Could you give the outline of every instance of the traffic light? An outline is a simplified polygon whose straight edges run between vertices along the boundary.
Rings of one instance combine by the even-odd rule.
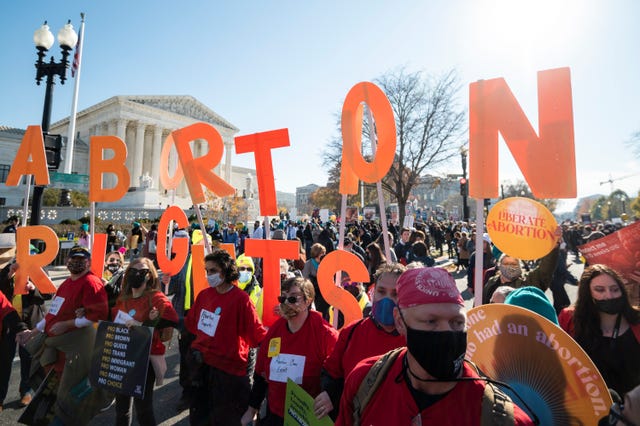
[[[47,164],[49,170],[57,170],[60,165],[61,159],[62,135],[52,135],[44,132],[44,142]]]
[[[489,207],[491,203],[491,199],[487,198],[485,198],[484,201],[484,207],[487,208]]]
[[[460,181],[460,195],[465,196],[467,196],[468,192],[468,180],[465,178],[461,178]]]

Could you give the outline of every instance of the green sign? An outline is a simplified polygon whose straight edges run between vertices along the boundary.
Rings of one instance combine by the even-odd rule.
[[[89,180],[89,176],[80,174],[70,174],[54,172],[50,172],[50,180],[51,184],[50,187],[57,188],[65,189],[69,189],[88,190]]]
[[[314,398],[309,395],[305,390],[290,379],[287,380],[285,405],[284,410],[284,426],[298,426],[302,425],[315,426],[333,426],[334,424],[330,417],[326,416],[321,419],[317,418],[314,413]]]

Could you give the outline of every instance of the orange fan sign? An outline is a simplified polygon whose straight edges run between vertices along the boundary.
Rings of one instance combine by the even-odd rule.
[[[516,306],[501,304],[490,304],[477,307],[466,313],[469,327],[466,359],[474,363],[490,378],[509,384],[520,398],[514,398],[513,391],[505,389],[515,402],[524,400],[540,421],[540,425],[596,425],[601,418],[607,415],[612,404],[608,389],[598,370],[586,353],[564,330],[540,315],[529,310]]]
[[[523,260],[532,260],[542,258],[556,246],[557,239],[554,233],[557,227],[557,222],[549,210],[539,202],[527,198],[513,197],[499,201],[490,211],[486,220],[486,227],[492,241],[504,254]]]

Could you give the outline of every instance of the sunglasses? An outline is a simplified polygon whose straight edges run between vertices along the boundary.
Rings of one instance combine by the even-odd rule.
[[[251,269],[247,267],[238,267],[238,269],[237,267],[238,271],[251,271]]]
[[[300,295],[298,296],[278,296],[278,301],[282,304],[284,304],[286,302],[290,304],[293,304],[297,302],[299,298],[303,297]]]

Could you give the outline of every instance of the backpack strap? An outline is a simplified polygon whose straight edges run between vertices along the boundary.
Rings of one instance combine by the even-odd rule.
[[[513,426],[515,422],[513,403],[509,396],[505,393],[496,385],[487,381],[484,388],[481,406],[481,426]],[[481,378],[486,376],[473,362],[466,361],[476,372]]]
[[[484,393],[482,398],[481,415],[481,426],[513,426],[515,423],[513,402],[499,387],[491,383],[487,382],[484,389]]]
[[[404,347],[400,347],[388,352],[380,357],[373,365],[361,383],[353,400],[354,411],[353,414],[353,424],[356,426],[360,425],[360,418],[364,411],[367,405],[386,376],[391,367]]]

